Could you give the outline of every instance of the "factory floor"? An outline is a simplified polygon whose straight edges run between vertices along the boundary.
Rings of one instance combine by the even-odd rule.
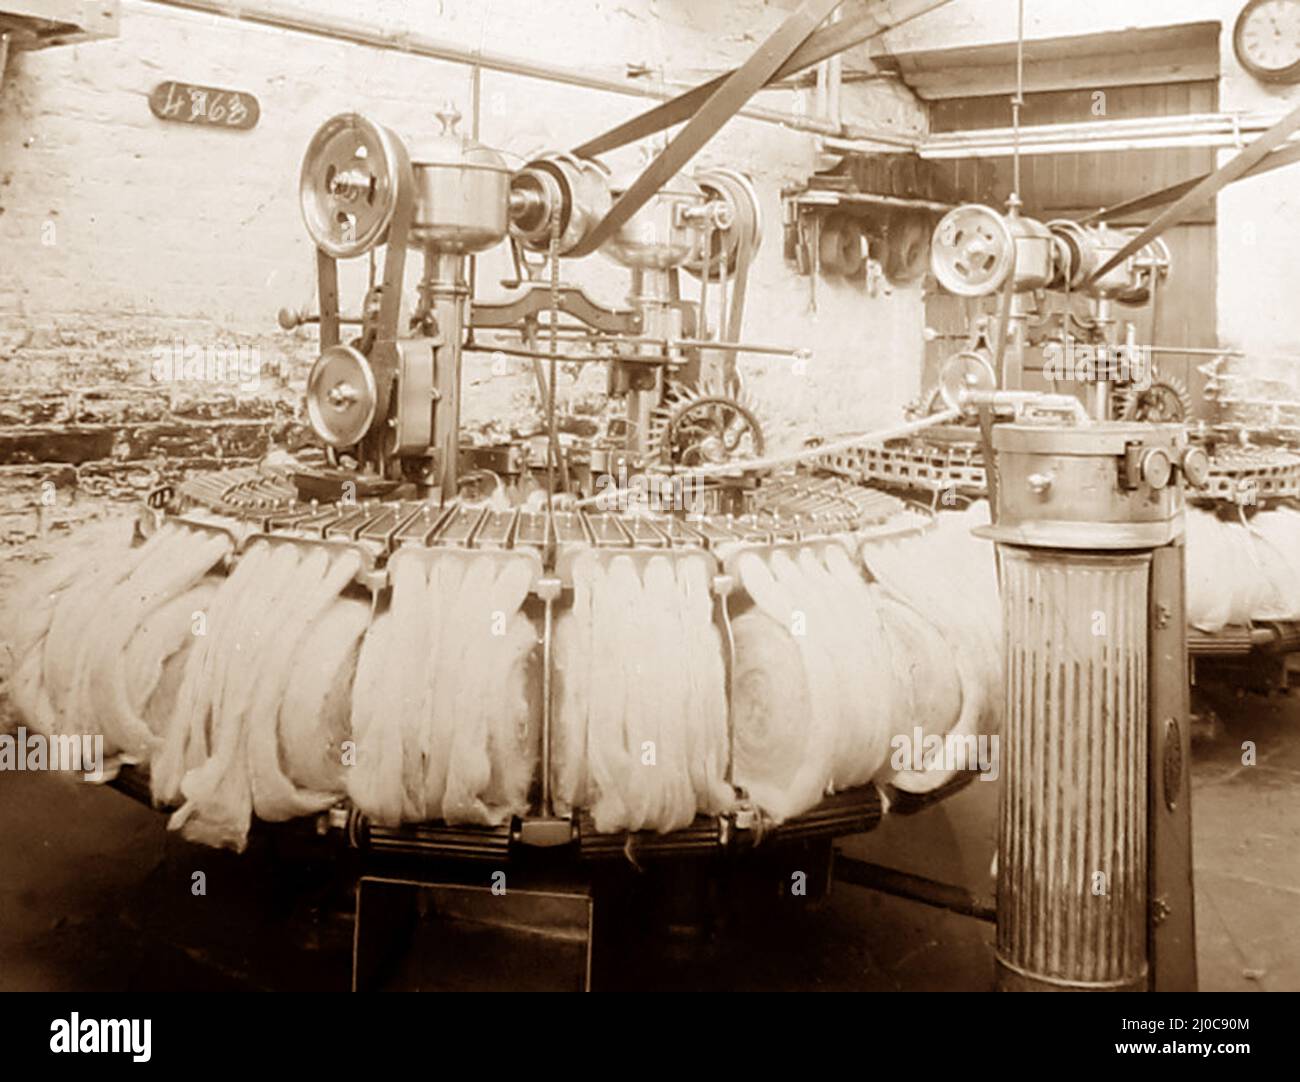
[[[0,990],[347,988],[351,959],[350,880],[328,864],[304,862],[282,848],[256,846],[242,857],[188,846],[165,832],[163,817],[112,790],[70,784],[49,775],[8,773],[0,782]],[[777,897],[776,880],[737,882],[729,923],[706,934],[649,917],[595,963],[595,984],[605,987],[882,990],[987,989],[992,987],[991,925],[839,883],[823,901]],[[1200,982],[1206,990],[1299,990],[1300,977],[1300,699],[1249,696],[1216,703],[1221,720],[1194,745],[1194,824]],[[875,834],[844,840],[843,851],[990,894],[997,784],[976,781],[946,805],[911,818],[887,820]],[[1241,766],[1241,744],[1249,739],[1259,749],[1257,766]],[[204,872],[206,894],[193,892],[197,871]]]

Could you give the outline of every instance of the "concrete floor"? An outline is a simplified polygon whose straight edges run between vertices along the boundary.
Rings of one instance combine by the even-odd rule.
[[[192,847],[167,834],[162,817],[115,791],[73,784],[49,775],[0,774],[0,990],[346,988],[352,947],[349,870],[281,842],[255,846],[243,857]],[[594,973],[600,987],[886,990],[989,989],[993,984],[992,925],[841,884],[822,902],[777,897],[783,869],[734,881],[730,921],[702,939],[653,918],[619,919],[619,944],[600,948]],[[1218,703],[1223,722],[1194,746],[1194,820],[1200,986],[1207,990],[1300,990],[1300,699],[1250,697]],[[843,842],[844,851],[990,894],[997,783],[975,782],[946,805],[914,817],[888,819],[877,832]],[[1258,766],[1241,766],[1241,744],[1248,739],[1258,747]],[[206,896],[190,891],[195,870],[206,875]],[[627,873],[634,895],[649,882]]]

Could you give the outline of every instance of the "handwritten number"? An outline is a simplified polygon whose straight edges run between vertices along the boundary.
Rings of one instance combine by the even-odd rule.
[[[179,92],[180,88],[175,84],[169,84],[168,87],[167,99],[162,108],[163,114],[168,117],[173,117],[177,115],[181,108],[183,103],[182,98]]]
[[[159,93],[165,88],[165,98],[156,106],[159,117],[187,122],[236,127],[246,127],[256,105],[256,98],[251,105],[241,93],[180,83],[168,82],[159,86]]]

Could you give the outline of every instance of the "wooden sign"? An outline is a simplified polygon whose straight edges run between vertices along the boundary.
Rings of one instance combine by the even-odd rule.
[[[150,110],[161,120],[239,130],[251,129],[258,121],[260,114],[259,103],[253,95],[248,93],[171,81],[158,84],[152,91],[149,98]]]

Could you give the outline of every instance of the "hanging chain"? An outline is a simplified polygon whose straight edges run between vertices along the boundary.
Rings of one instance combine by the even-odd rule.
[[[550,333],[547,398],[546,402],[548,451],[547,458],[547,495],[548,521],[553,528],[554,500],[556,492],[556,465],[560,452],[557,433],[556,403],[559,336],[560,294],[560,280],[559,249],[561,212],[558,203],[551,212],[548,252],[550,264]]]

